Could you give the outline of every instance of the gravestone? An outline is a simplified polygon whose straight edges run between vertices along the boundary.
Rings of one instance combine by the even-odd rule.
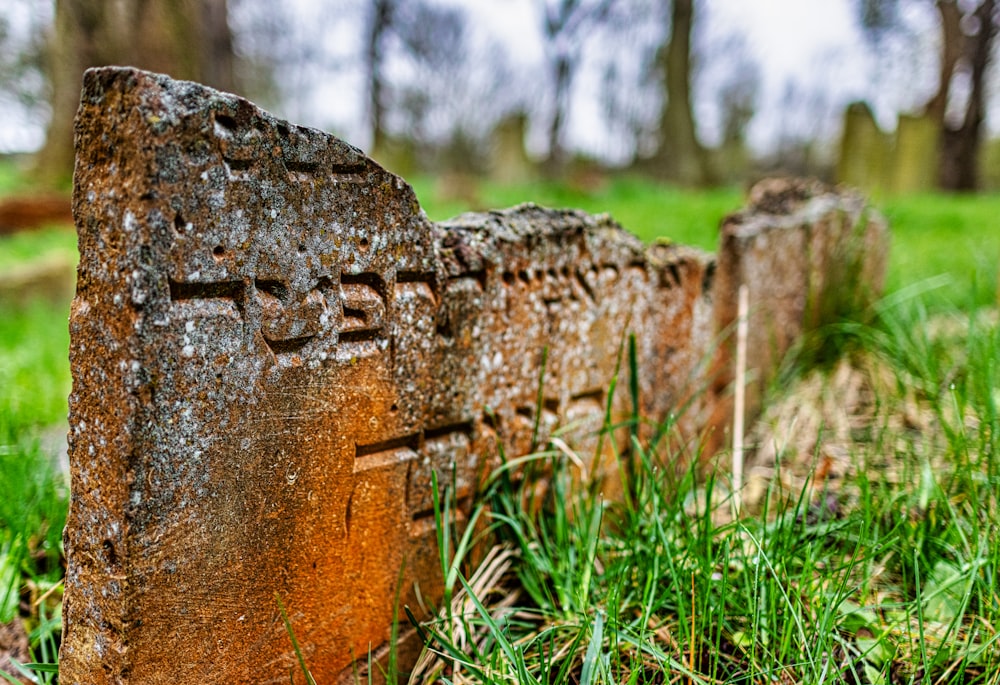
[[[890,141],[880,128],[869,105],[864,102],[853,102],[847,107],[844,117],[844,126],[840,144],[836,175],[837,181],[861,188],[868,192],[878,192],[884,190],[887,182],[890,148]]]
[[[642,415],[657,421],[686,408],[672,437],[681,454],[724,434],[732,379],[728,341],[716,351],[716,335],[731,328],[739,283],[751,285],[751,368],[759,382],[773,375],[781,355],[803,332],[837,314],[837,301],[879,286],[886,247],[884,226],[857,195],[787,182],[758,187],[750,209],[725,222],[720,258],[674,244],[645,247],[607,217],[524,206],[431,223],[407,184],[335,137],[277,119],[238,97],[132,68],[88,70],[78,117],[74,205],[81,254],[71,320],[70,452],[72,499],[65,537],[68,560],[60,680],[64,685],[285,683],[296,660],[278,605],[283,602],[313,675],[322,683],[351,678],[388,647],[396,604],[425,614],[442,595],[433,506],[433,474],[438,473],[440,494],[455,499],[454,525],[465,526],[477,490],[501,459],[527,455],[559,431],[613,497],[618,467],[609,440],[597,438],[606,414],[615,422],[632,413],[630,393],[608,394],[612,379],[637,389]],[[634,335],[637,377],[631,379],[622,352]]]
[[[747,377],[745,387],[747,414],[754,417],[760,408],[767,386],[776,377],[784,355],[806,335],[827,324],[859,320],[881,293],[887,264],[889,237],[885,220],[870,208],[860,194],[833,188],[816,181],[793,179],[765,179],[751,189],[746,208],[725,218],[721,228],[717,273],[713,289],[715,329],[721,336],[709,378],[712,389],[708,436],[704,444],[709,455],[731,443],[729,428],[733,416],[732,389],[735,365],[735,329],[738,316],[738,291],[741,284],[748,285]]]
[[[932,191],[935,187],[938,164],[940,129],[932,117],[925,115],[915,115],[899,114],[892,160],[891,190],[895,193],[905,194]]]
[[[70,400],[72,499],[66,542],[68,558],[60,680],[66,685],[286,682],[295,658],[276,600],[287,606],[293,628],[317,681],[331,683],[388,641],[395,597],[418,612],[441,597],[431,486],[433,472],[453,488],[460,525],[482,480],[498,463],[498,443],[510,458],[526,454],[562,424],[592,469],[614,475],[612,454],[597,451],[596,432],[606,411],[619,418],[630,411],[626,392],[607,396],[627,334],[635,334],[643,410],[660,418],[688,396],[712,333],[712,257],[682,246],[646,248],[607,218],[526,205],[506,211],[462,216],[442,225],[428,222],[408,185],[335,137],[278,120],[241,98],[131,68],[88,70],[77,120],[74,204],[81,256],[71,317],[73,390]]]
[[[527,115],[523,112],[517,112],[502,119],[494,128],[491,138],[491,152],[490,177],[501,183],[524,183],[530,180],[535,172],[535,167],[529,157],[525,147],[528,125]]]

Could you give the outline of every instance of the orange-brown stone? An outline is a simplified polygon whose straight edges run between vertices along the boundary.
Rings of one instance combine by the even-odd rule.
[[[753,417],[759,409],[767,384],[775,377],[785,353],[807,333],[862,314],[882,291],[889,243],[888,230],[884,219],[870,208],[859,193],[835,189],[815,181],[795,179],[767,179],[752,187],[746,208],[727,217],[722,224],[714,296],[715,329],[721,337],[713,365],[710,434],[705,451],[711,454],[731,441],[728,429],[732,419],[732,389],[735,353],[735,332],[739,286],[746,283],[749,292],[746,390],[747,414]]]

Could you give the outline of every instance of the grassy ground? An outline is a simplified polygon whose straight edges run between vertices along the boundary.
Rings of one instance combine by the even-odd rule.
[[[743,515],[735,518],[725,477],[700,484],[688,473],[675,474],[672,456],[663,446],[633,442],[640,468],[623,503],[584,497],[572,484],[576,462],[557,452],[541,454],[555,469],[552,496],[533,505],[501,474],[491,490],[493,531],[501,541],[483,565],[454,576],[452,594],[436,622],[422,627],[430,646],[419,673],[455,682],[586,683],[1000,683],[1000,529],[997,389],[1000,385],[1000,336],[995,319],[967,319],[928,336],[920,304],[886,302],[877,328],[855,327],[853,349],[838,365],[841,387],[860,397],[844,412],[851,421],[846,445],[835,431],[839,416],[813,390],[817,372],[798,369],[797,378],[772,396],[773,407],[757,430],[759,491],[748,490]],[[781,419],[790,412],[800,421],[815,411],[822,419],[807,427]],[[831,403],[842,411],[851,393],[841,393]],[[830,374],[822,374],[818,388],[831,388]],[[803,451],[801,431],[813,440]]]
[[[77,250],[76,236],[74,231],[64,226],[51,226],[40,230],[14,234],[0,238],[0,274],[19,266],[54,256],[66,256],[74,261]]]
[[[717,244],[719,226],[723,217],[741,206],[742,194],[738,189],[722,189],[693,192],[664,187],[645,178],[625,176],[596,181],[585,187],[547,183],[499,185],[487,182],[464,188],[465,195],[456,195],[447,177],[437,180],[424,177],[413,178],[413,186],[428,215],[435,220],[442,220],[465,211],[507,207],[529,201],[544,206],[579,208],[592,213],[608,213],[626,228],[647,241],[663,238],[713,251]]]
[[[556,461],[555,496],[527,508],[515,484],[498,477],[492,491],[492,526],[503,543],[489,563],[475,570],[448,558],[451,596],[439,622],[425,629],[439,657],[422,668],[454,681],[663,682],[686,678],[693,682],[997,682],[1000,601],[994,588],[1000,575],[996,449],[1000,340],[995,321],[971,314],[996,303],[1000,232],[994,228],[1000,197],[926,197],[888,201],[883,208],[895,232],[887,298],[873,325],[844,324],[827,332],[847,360],[817,370],[792,367],[771,399],[773,409],[753,434],[761,449],[751,475],[745,516],[732,519],[724,479],[700,485],[688,474],[675,475],[662,445],[635,445],[643,471],[625,505],[574,497],[565,463],[549,453],[538,458]],[[69,386],[66,322],[68,304],[0,303],[0,624],[16,614],[27,616],[35,660],[51,661],[59,620],[60,530],[65,516],[66,488],[41,440],[47,427],[64,420]],[[416,178],[415,188],[431,218],[441,219],[471,207],[508,206],[526,200],[609,213],[646,240],[661,236],[713,250],[719,220],[741,203],[738,190],[685,194],[630,177],[591,184],[586,190],[548,184],[451,188],[447,182]],[[11,264],[75,246],[73,233],[50,231],[0,240],[0,273]],[[0,196],[7,177],[0,164]]]
[[[997,223],[1000,212],[1000,194],[951,196],[925,195],[887,200],[882,208],[893,230],[893,244],[888,283],[890,291],[944,274],[948,279],[948,284],[930,299],[931,305],[941,310],[954,309],[967,310],[974,307],[998,304],[998,266],[1000,262],[1000,228]]]
[[[60,426],[65,420],[69,381],[67,353],[69,340],[65,309],[46,301],[29,301],[0,307],[0,625],[23,627],[23,636],[32,647],[32,655],[14,654],[22,662],[54,662],[61,623],[61,585],[64,569],[61,535],[66,518],[68,502],[67,484],[55,457],[50,426]],[[39,669],[35,675],[43,683],[54,675]]]

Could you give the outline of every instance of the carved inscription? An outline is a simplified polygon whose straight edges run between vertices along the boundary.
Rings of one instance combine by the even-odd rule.
[[[592,265],[566,266],[541,270],[531,270],[523,269],[516,272],[505,271],[502,276],[503,283],[513,293],[508,300],[508,306],[525,293],[536,291],[540,292],[543,304],[556,307],[567,300],[578,301],[593,305],[599,302],[601,289],[610,285],[617,279],[618,267],[614,265]]]
[[[343,326],[340,332],[340,341],[345,342],[355,342],[374,339],[384,336],[384,327],[386,312],[386,286],[384,281],[375,273],[364,273],[355,275],[342,274],[341,285],[343,308]]]
[[[269,157],[267,147],[270,138],[275,138],[280,152],[280,163],[291,182],[300,183],[328,180],[334,183],[353,183],[363,181],[368,162],[360,152],[341,141],[328,139],[317,132],[282,122],[270,122],[253,116],[243,107],[236,107],[232,115],[216,112],[213,119],[215,136],[230,179],[241,180],[252,178],[247,172]],[[240,120],[251,121],[250,125],[241,124]]]
[[[355,446],[354,474],[361,474],[370,471],[394,467],[401,463],[408,463],[406,487],[406,506],[409,516],[415,521],[433,516],[432,497],[432,472],[437,474],[440,491],[438,495],[443,496],[445,489],[453,485],[453,496],[459,501],[468,501],[474,492],[479,471],[478,459],[470,451],[473,434],[473,423],[469,421],[460,424],[435,428],[377,443]]]
[[[259,314],[259,328],[263,341],[276,356],[301,353],[312,340],[337,336],[338,341],[351,348],[348,354],[355,354],[364,347],[353,344],[386,339],[386,283],[379,275],[372,273],[342,274],[338,287],[330,278],[322,278],[305,293],[294,291],[288,282],[270,279],[254,279],[251,284],[240,281],[206,283],[170,281],[170,294],[173,302],[196,301],[213,302],[245,318],[248,300]]]
[[[303,296],[292,290],[287,283],[269,280],[257,280],[254,284],[253,292],[261,312],[261,333],[269,348],[276,354],[299,352],[312,339],[329,331],[333,324],[328,305],[328,296],[331,292],[332,286],[329,279],[323,279]]]

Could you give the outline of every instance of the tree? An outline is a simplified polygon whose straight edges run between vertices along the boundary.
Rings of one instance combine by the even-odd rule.
[[[938,82],[935,93],[923,106],[923,114],[935,122],[939,131],[938,185],[945,190],[974,190],[978,185],[978,164],[986,112],[987,75],[992,62],[995,37],[1000,26],[996,0],[933,0],[940,31],[940,48]],[[858,0],[858,9],[863,29],[876,46],[887,31],[900,30],[903,23],[901,7],[904,3],[925,4],[931,0]],[[962,78],[968,81],[967,93],[962,93],[957,85]]]
[[[126,64],[167,73],[176,78],[196,80],[224,90],[235,90],[232,37],[228,24],[227,0],[160,0],[156,2],[141,0],[56,0],[54,24],[46,58],[51,114],[45,142],[36,159],[36,176],[42,184],[59,185],[66,181],[73,168],[73,119],[78,103],[83,71],[90,67],[114,64]]]
[[[388,50],[388,38],[393,27],[395,17],[401,0],[373,0],[367,23],[364,63],[365,77],[368,93],[368,108],[367,115],[370,133],[370,149],[376,157],[383,152],[387,139],[385,124],[386,98],[386,85],[385,66]]]
[[[477,89],[473,76],[491,68],[498,77],[503,71],[497,55],[481,51],[473,54],[468,37],[469,27],[465,10],[427,0],[372,0],[366,21],[366,39],[362,61],[367,92],[366,117],[372,155],[400,171],[415,163],[425,163],[452,139],[462,144],[472,139],[464,129],[463,115],[469,114],[483,123],[496,116],[492,110],[493,100],[485,97],[473,103],[468,102],[470,94]]]
[[[544,36],[553,105],[548,127],[549,155],[547,165],[550,172],[559,172],[565,160],[564,134],[573,82],[585,56],[594,61],[585,51],[586,41],[601,40],[605,41],[603,98],[608,129],[625,129],[632,138],[637,156],[652,155],[643,165],[659,176],[692,186],[713,181],[708,156],[698,140],[692,105],[692,37],[696,11],[695,0],[617,0],[610,2],[579,0],[539,0],[544,11]],[[624,55],[614,48],[624,42],[629,46]],[[634,82],[621,82],[626,73],[635,76]],[[662,103],[659,107],[646,107],[645,103]],[[609,120],[623,115],[627,121]],[[653,26],[652,32],[636,27]],[[636,61],[641,65],[636,74]]]
[[[585,37],[606,20],[615,0],[539,0],[543,19],[543,33],[545,52],[550,74],[553,104],[548,127],[548,157],[546,164],[550,173],[557,174],[561,172],[566,160],[564,133],[567,121],[572,85],[579,66]]]
[[[44,28],[48,23],[48,19],[40,8],[29,0],[11,0],[6,10],[12,14],[18,10],[22,17],[27,17],[28,21],[17,30],[12,25],[10,17],[0,13],[0,109],[15,116],[19,113],[25,119],[37,119],[45,116],[45,95],[44,80],[41,76],[44,47]]]
[[[718,106],[720,111],[719,120],[720,138],[718,148],[714,151],[716,180],[735,184],[745,178],[750,166],[750,156],[747,144],[747,132],[751,121],[755,115],[761,88],[761,75],[759,66],[751,54],[744,36],[738,34],[730,37],[719,45],[719,52],[728,56],[727,73],[717,92]]]
[[[939,171],[939,183],[943,188],[953,190],[975,190],[979,183],[979,157],[983,136],[983,126],[986,116],[986,75],[991,63],[993,45],[998,29],[996,18],[996,0],[983,0],[970,15],[964,16],[958,25],[967,27],[962,31],[962,63],[955,67],[968,71],[971,88],[965,105],[955,122],[949,121],[946,98],[942,95],[943,105],[939,105],[943,122]],[[949,95],[956,72],[952,70],[949,81]],[[954,5],[938,1],[938,5]]]
[[[667,40],[660,52],[658,62],[663,79],[665,99],[660,122],[660,142],[655,158],[655,171],[669,180],[686,185],[702,185],[712,181],[706,152],[698,140],[691,100],[691,39],[695,16],[695,0],[672,0],[670,14],[670,29]]]

